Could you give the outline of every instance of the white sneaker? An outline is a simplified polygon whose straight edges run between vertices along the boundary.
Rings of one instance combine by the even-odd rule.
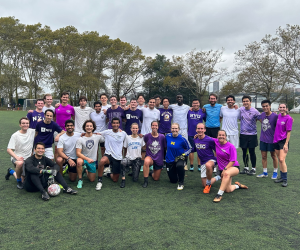
[[[186,164],[184,167],[185,172],[186,171],[188,171],[188,168]]]
[[[102,186],[102,182],[98,182],[95,189],[98,191],[101,190]]]
[[[111,173],[111,171],[110,167],[107,167],[104,169],[104,173]]]
[[[213,173],[216,173],[217,172],[217,168],[215,167],[214,166]]]
[[[177,188],[177,190],[183,190],[184,186],[185,185],[181,185],[179,184]]]

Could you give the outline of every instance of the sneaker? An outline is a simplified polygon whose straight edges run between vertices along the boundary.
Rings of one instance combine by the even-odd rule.
[[[201,167],[198,167],[198,172],[201,172]]]
[[[190,167],[190,169],[189,170],[193,172],[194,171],[194,167]]]
[[[17,182],[17,188],[19,189],[23,189],[23,183],[21,182]]]
[[[108,168],[105,168],[103,173],[107,173],[105,174],[110,173],[111,173],[111,171],[110,167],[106,167]]]
[[[279,178],[280,179],[277,179],[273,182],[277,183],[280,183],[284,181],[283,179]]]
[[[148,181],[144,181],[144,184],[142,186],[143,188],[147,188],[148,184]]]
[[[288,183],[287,184],[287,180],[283,180],[282,185],[282,187],[287,187]]]
[[[153,166],[150,166],[149,171],[153,171]]]
[[[63,166],[63,175],[65,175],[67,173],[68,169],[68,165],[67,164]]]
[[[82,176],[83,178],[86,173],[87,167],[87,166],[84,164],[82,167]]]
[[[77,186],[77,188],[81,189],[83,184],[83,181],[81,180],[79,180]]]
[[[222,195],[217,194],[214,199],[213,202],[217,203],[221,201],[222,197]]]
[[[141,166],[140,171],[141,172],[143,172],[143,166]]]
[[[44,201],[48,201],[50,198],[50,197],[46,191],[45,190],[42,194],[42,198]]]
[[[203,191],[203,193],[207,194],[210,193],[211,185],[206,185]]]
[[[188,171],[188,168],[186,164],[184,167],[185,172],[186,171]]]
[[[120,186],[120,188],[125,188],[125,180],[122,180]]]
[[[273,180],[277,179],[278,173],[277,172],[273,172],[273,174],[271,178],[271,179],[275,179]]]
[[[252,168],[249,172],[249,173],[246,174],[250,175],[255,175],[256,174],[256,170]]]
[[[240,189],[247,189],[249,188],[245,185],[238,182],[235,182],[235,184],[239,186]]]
[[[8,180],[9,180],[10,176],[11,176],[10,172],[12,169],[13,168],[8,168],[7,173],[5,176],[5,179]]]
[[[185,185],[179,184],[177,188],[177,190],[183,190],[184,186]]]
[[[72,194],[77,194],[77,191],[72,189],[73,188],[68,187],[68,189],[67,190],[63,189],[63,192],[69,194],[74,195]]]
[[[214,173],[218,172],[217,171],[217,167],[214,167],[213,172]]]
[[[61,189],[63,189],[63,186],[60,184],[58,184]]]
[[[249,172],[249,170],[245,168],[244,167],[243,171],[240,172],[240,174],[248,174]]]
[[[98,191],[101,190],[102,186],[102,182],[98,182],[95,189]]]
[[[255,176],[259,178],[264,178],[268,177],[268,174],[266,173],[262,173],[262,174]]]

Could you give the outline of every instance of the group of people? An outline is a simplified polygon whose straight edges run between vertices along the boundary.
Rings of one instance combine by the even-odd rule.
[[[165,167],[171,183],[178,183],[177,190],[184,189],[184,180],[188,157],[190,161],[189,171],[194,171],[194,153],[197,152],[197,161],[203,187],[203,193],[210,193],[211,185],[218,181],[222,181],[219,190],[213,201],[220,202],[225,192],[232,192],[237,189],[247,189],[248,187],[238,182],[232,183],[232,177],[241,174],[256,175],[256,160],[255,149],[258,145],[256,124],[257,120],[261,122],[260,148],[262,156],[263,173],[256,177],[268,177],[267,166],[267,152],[271,153],[274,168],[272,178],[283,186],[287,187],[287,167],[285,161],[288,149],[293,120],[287,113],[286,104],[280,104],[278,115],[271,111],[271,104],[269,100],[263,100],[262,107],[264,112],[260,114],[255,108],[251,107],[251,97],[246,95],[242,98],[243,107],[239,108],[235,103],[235,97],[231,95],[226,97],[227,107],[217,103],[217,94],[210,94],[209,103],[200,108],[200,100],[194,99],[191,107],[183,103],[183,97],[180,93],[176,96],[177,104],[170,104],[169,98],[162,98],[158,95],[150,98],[146,106],[144,96],[140,94],[128,102],[125,96],[121,96],[119,104],[116,95],[100,94],[100,101],[94,102],[94,109],[87,106],[87,99],[84,95],[79,98],[79,107],[73,107],[68,104],[69,94],[65,91],[61,96],[61,102],[52,107],[52,97],[49,93],[42,99],[36,100],[36,109],[28,111],[27,117],[22,117],[19,122],[21,129],[12,135],[7,150],[16,169],[9,168],[5,177],[7,181],[12,174],[16,179],[18,188],[23,188],[29,191],[40,191],[44,200],[50,200],[46,190],[48,176],[54,177],[65,193],[76,195],[77,191],[68,186],[62,175],[67,172],[71,182],[77,181],[77,189],[83,188],[84,175],[91,182],[97,181],[95,190],[101,190],[104,176],[117,183],[121,174],[121,188],[125,187],[126,174],[132,177],[133,182],[137,182],[141,171],[144,177],[142,188],[149,186],[148,177],[158,182],[162,171]],[[243,152],[244,169],[240,172],[240,166],[237,160],[237,149],[240,145]],[[277,179],[277,167],[279,162],[281,176]],[[253,168],[249,170],[249,157]],[[99,162],[99,146],[102,156]],[[212,177],[217,167],[219,171]],[[238,123],[239,119],[241,124],[239,130]],[[53,142],[56,148],[53,153]]]

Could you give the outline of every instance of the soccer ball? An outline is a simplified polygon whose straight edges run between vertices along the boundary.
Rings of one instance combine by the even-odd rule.
[[[53,184],[49,186],[48,189],[48,194],[51,196],[55,196],[59,195],[59,194],[61,190],[58,184]]]

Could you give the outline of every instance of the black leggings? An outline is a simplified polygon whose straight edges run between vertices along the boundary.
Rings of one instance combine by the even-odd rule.
[[[184,164],[185,164],[184,160],[179,160],[176,162],[166,163],[167,172],[171,183],[177,183],[178,181],[178,184],[183,185],[184,183],[185,172],[184,168]]]
[[[248,150],[249,150],[251,165],[252,163],[252,168],[256,168],[256,159],[255,148],[249,148]],[[243,160],[245,167],[249,167],[248,162],[249,164],[249,157],[247,153],[247,152],[247,148],[242,148],[243,154]]]
[[[125,177],[126,173],[130,172],[129,171],[129,166],[132,166],[132,177],[134,182],[137,182],[138,180],[140,170],[141,166],[141,158],[138,158],[134,160],[131,160],[127,158],[124,158],[121,162],[121,173],[122,177]]]

